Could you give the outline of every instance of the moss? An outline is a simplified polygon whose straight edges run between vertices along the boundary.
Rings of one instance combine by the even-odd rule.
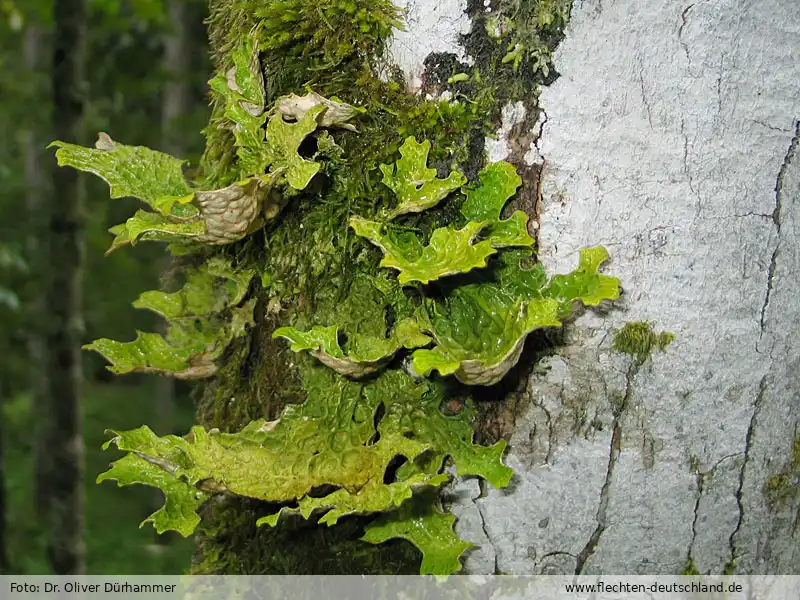
[[[662,351],[674,340],[675,334],[668,332],[656,333],[648,322],[630,322],[614,334],[612,349],[629,355],[633,358],[635,366],[641,366],[650,356],[653,350],[657,348]]]
[[[552,53],[564,37],[564,30],[569,18],[572,4],[571,0],[542,0],[530,2],[522,0],[496,0],[491,3],[492,12],[487,12],[484,3],[478,0],[469,0],[467,10],[474,22],[471,31],[462,38],[462,42],[470,55],[475,58],[476,68],[472,75],[472,82],[478,81],[478,87],[491,88],[496,106],[502,107],[506,102],[523,101],[529,109],[535,109],[537,94],[531,92],[541,85],[550,85],[558,76],[552,62]]]
[[[280,527],[256,527],[255,521],[270,509],[270,505],[245,498],[219,497],[216,501],[207,503],[203,520],[204,528],[198,538],[194,562],[190,574],[276,574],[299,575],[338,574],[410,575],[419,573],[420,552],[405,540],[395,540],[376,546],[368,545],[358,539],[363,533],[364,525],[370,520],[363,518],[349,518],[332,527],[318,526],[315,522],[296,517],[285,518]]]
[[[791,499],[798,496],[800,489],[800,438],[795,438],[792,444],[791,453],[790,457],[779,472],[769,477],[765,483],[763,488],[763,492],[772,506],[784,504]]]
[[[548,58],[562,36],[570,4],[564,0],[498,1],[494,9],[505,30],[488,35],[483,7],[469,6],[476,26],[463,41],[477,58],[472,69],[448,55],[429,56],[426,88],[436,94],[449,89],[456,101],[432,100],[406,93],[402,73],[391,73],[382,62],[387,39],[401,16],[390,0],[211,0],[209,29],[217,75],[212,82],[212,117],[205,131],[207,143],[195,184],[219,188],[237,182],[243,174],[263,173],[264,164],[244,166],[246,155],[236,154],[243,127],[236,113],[225,109],[223,95],[240,94],[238,75],[244,73],[257,95],[246,97],[250,110],[273,105],[276,98],[308,89],[362,108],[357,131],[323,130],[292,147],[292,155],[318,160],[322,176],[269,192],[290,206],[256,233],[198,256],[198,260],[224,258],[239,271],[258,274],[257,280],[237,301],[256,302],[255,321],[237,329],[248,334],[231,342],[217,362],[215,378],[203,391],[196,410],[200,424],[232,433],[255,419],[272,419],[297,413],[281,411],[286,405],[307,402],[300,408],[337,417],[336,403],[372,401],[377,435],[390,440],[377,425],[396,397],[407,402],[386,420],[403,432],[405,444],[415,445],[422,429],[438,440],[406,466],[398,482],[412,486],[410,476],[431,472],[439,485],[447,477],[439,473],[443,460],[471,449],[473,404],[466,387],[432,380],[423,391],[396,363],[375,379],[323,386],[333,397],[319,395],[320,378],[309,377],[308,372],[325,370],[308,357],[292,355],[283,342],[271,339],[278,326],[338,325],[383,339],[395,322],[421,306],[421,296],[431,293],[420,285],[402,290],[377,266],[381,257],[348,227],[351,217],[371,218],[395,202],[378,166],[394,162],[400,144],[409,136],[432,143],[428,163],[443,175],[456,166],[474,182],[484,161],[483,138],[496,128],[502,106],[509,100],[524,99],[531,123],[537,119],[536,88],[556,77]],[[358,541],[369,518],[345,518],[333,528],[287,516],[272,528],[256,528],[256,522],[271,506],[237,497],[215,498],[206,504],[193,573],[414,573],[420,568],[419,553],[403,541],[373,547]],[[391,226],[428,237],[435,228],[465,223],[459,196],[423,213],[400,215]],[[459,470],[482,476],[497,487],[507,486],[511,470],[500,462],[504,444],[500,443],[464,460],[476,463]],[[436,524],[441,536],[454,538],[451,516],[442,515],[432,502],[412,517]],[[358,421],[353,413],[340,423],[326,424],[319,431],[346,433],[353,423],[373,425],[369,416]],[[500,412],[499,437],[506,437],[513,410]],[[227,82],[234,48],[237,52],[236,84]],[[298,451],[303,468],[312,465],[299,444],[284,444]],[[353,491],[343,485],[340,491],[363,500],[365,483]],[[252,114],[244,119],[254,131],[264,122]],[[394,531],[389,518],[381,535],[389,539]],[[446,558],[448,573],[463,549]],[[402,430],[415,419],[423,424],[420,430]],[[510,379],[515,386],[525,374],[518,368]],[[318,499],[316,488],[296,497]],[[376,446],[376,437],[357,443]],[[488,474],[491,457],[495,474]],[[369,483],[382,487],[376,476]]]
[[[694,576],[702,574],[698,570],[691,556],[688,560],[687,567],[682,571],[681,571],[680,575],[689,576]]]
[[[731,559],[725,566],[723,570],[723,575],[732,575],[736,574],[736,559]]]

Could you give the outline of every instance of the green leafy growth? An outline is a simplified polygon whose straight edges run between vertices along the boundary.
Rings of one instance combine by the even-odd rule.
[[[143,240],[172,242],[185,241],[209,244],[225,244],[235,242],[276,216],[285,202],[281,195],[271,193],[278,176],[283,175],[291,187],[298,190],[305,189],[321,167],[320,163],[303,158],[298,151],[303,141],[319,127],[329,109],[337,110],[332,124],[340,126],[348,106],[319,97],[319,102],[304,111],[296,122],[286,122],[277,110],[265,125],[263,83],[254,42],[248,37],[235,54],[235,66],[225,75],[217,75],[210,83],[225,100],[225,116],[232,124],[237,149],[239,180],[221,189],[193,189],[182,173],[183,160],[146,148],[120,145],[102,132],[94,149],[61,142],[54,142],[58,164],[97,174],[109,184],[112,198],[131,196],[142,199],[153,211],[139,210],[124,223],[110,229],[115,237],[108,251]],[[270,174],[264,175],[269,166]]]
[[[262,176],[245,179],[219,190],[193,191],[181,172],[182,162],[168,155],[145,148],[118,144],[105,134],[101,133],[94,149],[58,142],[52,144],[59,148],[56,153],[59,165],[72,167],[96,174],[109,183],[112,197],[134,196],[142,200],[157,212],[139,210],[124,223],[109,229],[115,236],[109,251],[143,240],[174,242],[184,240],[213,244],[228,243],[242,238],[255,227],[263,224],[262,214],[267,213],[274,217],[278,210],[267,211],[265,205],[274,177]]]
[[[197,220],[190,222],[175,221],[156,213],[140,210],[124,223],[110,228],[109,232],[115,236],[106,254],[126,245],[134,245],[140,240],[150,241],[173,242],[180,240],[198,239],[206,233],[206,226],[202,220]]]
[[[300,120],[310,109],[323,104],[326,109],[319,120],[319,125],[323,127],[340,128],[355,132],[357,132],[357,128],[348,122],[357,115],[366,112],[365,109],[358,108],[342,102],[335,97],[327,99],[309,89],[305,95],[301,96],[294,94],[288,95],[279,99],[276,105],[278,112],[285,118],[292,120]]]
[[[269,157],[266,151],[264,125],[266,121],[265,106],[265,94],[263,76],[258,58],[258,49],[253,36],[243,36],[241,43],[231,53],[234,66],[225,73],[219,73],[209,81],[209,86],[222,97],[224,105],[223,116],[232,123],[238,161],[238,168],[241,178],[264,173],[269,163]]]
[[[297,508],[286,507],[260,520],[261,524],[275,525],[281,513],[296,512],[307,518],[314,512],[322,512],[322,522],[333,526],[343,515],[380,513],[404,508],[417,491],[438,487],[448,479],[440,472],[445,458],[451,456],[460,474],[479,474],[498,487],[507,485],[512,471],[502,463],[503,442],[489,448],[473,445],[471,421],[475,411],[469,404],[455,416],[445,416],[439,409],[444,396],[441,386],[416,382],[400,370],[388,370],[366,383],[355,382],[320,366],[307,366],[303,385],[309,395],[304,403],[287,407],[278,422],[254,421],[235,435],[194,427],[188,437],[167,436],[159,438],[147,427],[116,433],[110,443],[136,457],[102,475],[102,479],[119,479],[121,484],[140,482],[180,494],[174,503],[187,507],[185,489],[229,493],[275,502],[297,502]],[[425,552],[437,552],[436,543],[452,547],[456,537],[443,537],[442,518],[424,517],[415,526],[419,533],[413,540]],[[158,526],[189,532],[197,523],[196,513],[165,508],[171,519],[159,519]],[[435,562],[431,571],[447,574],[461,568],[457,561]],[[391,476],[389,468],[400,459],[406,462]],[[162,470],[161,477],[152,475],[153,466]],[[321,496],[315,490],[328,490]]]
[[[459,538],[453,530],[456,519],[455,515],[442,513],[435,505],[436,497],[429,495],[422,495],[406,503],[397,511],[381,517],[366,527],[366,534],[360,539],[375,544],[382,543],[394,538],[403,538],[411,542],[421,550],[423,555],[420,571],[421,575],[445,575],[454,573],[460,570],[460,555],[474,545]]]
[[[209,263],[189,274],[185,285],[180,291],[172,293],[156,291],[144,292],[134,303],[134,307],[151,310],[165,317],[170,323],[165,337],[152,333],[137,332],[137,338],[131,342],[119,342],[104,338],[83,347],[98,352],[110,362],[109,370],[117,374],[124,374],[133,372],[167,374],[180,379],[200,379],[212,376],[216,372],[215,359],[219,357],[232,339],[245,333],[246,327],[252,320],[255,303],[253,299],[240,307],[234,307],[244,298],[254,273],[250,270],[235,271],[220,259],[212,259]]]
[[[244,178],[263,174],[268,167],[275,173],[283,171],[290,185],[297,190],[303,190],[322,167],[319,163],[304,158],[297,152],[303,141],[319,127],[342,127],[355,129],[345,123],[360,111],[346,104],[327,99],[312,92],[302,96],[290,95],[279,98],[275,104],[276,110],[268,120],[265,111],[265,91],[255,36],[246,36],[240,45],[232,51],[234,66],[225,74],[218,74],[208,83],[222,97],[224,105],[223,116],[232,123],[238,161],[239,176]],[[284,116],[296,120],[292,122],[286,121]]]
[[[644,322],[628,322],[621,329],[615,332],[613,340],[613,349],[630,355],[637,366],[642,366],[656,348],[663,352],[676,336],[669,332],[656,333],[652,328],[650,323]]]
[[[111,199],[133,196],[140,199],[154,209],[163,198],[177,198],[189,196],[192,192],[182,172],[183,161],[166,154],[143,147],[122,145],[115,142],[105,133],[101,133],[95,148],[89,148],[59,141],[51,143],[49,147],[57,147],[56,156],[59,166],[68,166],[94,174],[109,183]]]
[[[427,167],[427,160],[431,145],[429,139],[419,144],[414,137],[408,137],[400,148],[401,158],[393,165],[381,164],[380,169],[383,174],[383,183],[393,191],[398,199],[398,205],[388,213],[388,218],[391,219],[403,214],[421,212],[435,206],[452,192],[466,183],[466,179],[463,174],[455,170],[445,179],[437,178],[436,170]]]
[[[536,329],[560,326],[562,321],[570,315],[575,300],[587,305],[598,305],[603,299],[612,300],[619,297],[619,280],[599,274],[596,270],[608,255],[602,247],[581,250],[580,267],[568,275],[556,275],[548,282],[541,264],[526,270],[522,264],[526,257],[524,251],[505,254],[494,271],[495,281],[473,283],[451,289],[443,301],[428,300],[418,314],[423,330],[431,334],[437,343],[433,349],[416,350],[413,355],[413,368],[419,375],[428,376],[434,369],[443,375],[455,375],[461,382],[472,385],[494,385],[519,361],[526,336]]]
[[[290,185],[294,188],[300,190],[305,189],[312,179],[320,170],[322,164],[303,158],[298,151],[300,146],[305,139],[318,128],[320,120],[327,109],[324,103],[311,108],[295,123],[286,122],[280,114],[274,114],[269,120],[267,127],[267,132],[269,159],[273,170],[283,170]]]
[[[436,348],[417,350],[413,356],[413,369],[422,376],[429,376],[432,370],[437,370],[443,375],[455,375],[461,382],[472,385],[494,385],[519,361],[526,336],[536,329],[561,326],[561,322],[558,318],[558,301],[551,299],[514,301],[492,286],[474,285],[456,289],[446,304],[439,306],[431,302],[425,316],[429,316],[428,327],[436,341]]]
[[[604,300],[614,300],[618,298],[620,282],[617,278],[602,275],[598,273],[599,266],[609,258],[607,250],[601,246],[580,250],[579,267],[570,274],[554,276],[547,289],[547,295],[559,299],[563,305],[577,299],[587,306],[597,306]]]
[[[527,231],[528,216],[525,212],[517,210],[506,220],[501,219],[501,213],[507,201],[513,197],[522,182],[514,166],[506,162],[498,162],[488,165],[479,175],[480,185],[468,189],[466,193],[467,197],[461,208],[461,213],[470,220],[489,222],[483,233],[495,248],[514,246],[532,246],[533,240]]]
[[[113,463],[110,469],[97,477],[97,483],[107,480],[116,480],[119,486],[139,484],[160,489],[165,495],[165,505],[145,519],[140,526],[151,521],[159,535],[169,530],[176,531],[185,537],[191,535],[200,521],[197,511],[201,504],[209,498],[210,494],[202,491],[171,474],[161,466],[152,463],[131,452]],[[107,449],[111,442],[107,442],[102,448]]]
[[[488,257],[496,253],[489,240],[472,243],[487,223],[483,222],[470,222],[464,228],[457,230],[451,227],[437,228],[432,234],[428,245],[424,247],[416,235],[408,231],[398,232],[380,223],[363,219],[359,217],[351,217],[350,225],[358,235],[366,238],[383,251],[385,255],[379,266],[393,268],[399,271],[398,281],[402,284],[418,281],[425,284],[449,275],[468,272],[473,269],[486,266]]]
[[[356,333],[352,337],[348,337],[348,344],[353,350],[347,354],[343,351],[339,343],[339,328],[335,326],[314,326],[309,332],[303,332],[291,327],[282,327],[273,332],[273,338],[283,337],[291,342],[291,349],[296,352],[301,351],[308,351],[324,364],[341,374],[354,377],[359,377],[375,372],[385,365],[401,348],[411,349],[427,345],[432,340],[421,331],[418,323],[414,319],[408,318],[398,323],[388,338]]]

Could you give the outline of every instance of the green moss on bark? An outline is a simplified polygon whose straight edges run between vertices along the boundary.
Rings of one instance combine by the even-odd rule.
[[[300,575],[345,574],[410,575],[419,574],[420,553],[413,545],[403,540],[394,540],[374,547],[359,540],[368,519],[350,518],[343,520],[335,527],[321,526],[296,516],[283,519],[278,527],[256,527],[255,522],[265,511],[265,504],[245,498],[220,497],[204,506],[202,530],[198,530],[195,557],[190,574],[283,574]]]
[[[791,448],[791,456],[783,466],[781,470],[768,478],[764,486],[763,491],[772,506],[779,505],[784,505],[789,501],[800,496],[800,438],[795,438]]]
[[[656,333],[648,322],[631,322],[626,324],[614,334],[613,345],[614,350],[630,355],[633,359],[636,366],[641,366],[650,356],[655,349],[662,351],[674,340],[675,336],[672,332]]]

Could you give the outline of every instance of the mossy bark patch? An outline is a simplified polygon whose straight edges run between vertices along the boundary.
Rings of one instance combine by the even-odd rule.
[[[648,322],[631,322],[626,324],[614,334],[613,345],[614,350],[630,355],[633,359],[636,366],[641,366],[650,356],[655,349],[662,351],[674,340],[675,336],[672,332],[664,332],[656,333]]]

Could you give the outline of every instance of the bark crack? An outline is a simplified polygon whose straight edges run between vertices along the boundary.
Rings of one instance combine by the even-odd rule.
[[[532,213],[531,217],[534,224],[532,225],[535,230],[535,235],[532,236],[534,241],[532,249],[534,254],[538,256],[539,252],[539,233],[541,221],[541,213],[543,209],[542,194],[542,184],[546,164],[546,160],[540,149],[539,144],[544,132],[545,127],[548,121],[548,116],[544,108],[539,108],[542,118],[538,133],[534,138],[532,145],[536,149],[536,153],[541,160],[541,166],[538,173]]]
[[[689,68],[691,71],[691,60],[689,52],[688,46],[684,40],[682,39],[683,31],[687,23],[689,11],[696,5],[693,3],[684,8],[681,14],[681,24],[678,30],[678,39],[683,49],[687,59]]]
[[[480,494],[475,498],[473,498],[473,503],[477,509],[481,522],[482,531],[489,545],[491,546],[494,557],[494,575],[498,575],[500,574],[497,548],[494,543],[487,530],[486,521],[482,508],[482,505],[477,501],[487,496],[487,490],[486,481],[480,478],[479,483]]]
[[[555,444],[554,436],[555,434],[554,429],[554,425],[551,413],[544,405],[540,405],[547,418],[548,436],[548,447],[545,459],[545,464],[551,464],[552,456]],[[562,396],[563,394],[563,386],[562,388]]]
[[[730,558],[725,568],[724,572],[730,574],[736,568],[737,546],[736,538],[740,530],[744,517],[743,491],[745,480],[745,475],[750,451],[752,447],[754,430],[757,424],[757,420],[761,407],[764,395],[767,388],[767,379],[768,375],[764,375],[761,379],[759,385],[759,389],[755,399],[753,412],[749,424],[745,439],[744,459],[742,465],[739,476],[739,481],[736,493],[736,498],[739,516],[736,525],[729,538]]]
[[[610,498],[610,492],[615,466],[621,449],[621,427],[620,423],[621,417],[629,403],[633,388],[633,378],[638,370],[632,363],[626,373],[626,384],[624,396],[619,406],[611,409],[614,415],[612,427],[612,434],[610,444],[609,459],[604,483],[601,489],[596,519],[597,525],[586,544],[577,556],[575,574],[580,575],[588,559],[595,551],[602,535],[607,525],[607,511]]]
[[[706,480],[708,477],[713,476],[717,468],[725,461],[742,455],[744,453],[737,453],[724,456],[717,461],[709,470],[703,472],[696,468],[695,471],[697,486],[697,495],[693,511],[692,534],[687,551],[687,564],[694,564],[693,553],[698,531],[698,527],[699,509],[703,494]]]
[[[705,474],[698,472],[696,473],[697,489],[697,494],[693,512],[693,518],[691,530],[692,533],[689,545],[687,551],[687,564],[693,564],[693,554],[694,546],[697,536],[697,527],[700,502],[702,498]]]
[[[795,156],[800,136],[800,120],[796,120],[793,137],[778,173],[775,186],[775,206],[772,216],[777,236],[777,242],[770,261],[767,274],[767,288],[760,316],[760,338],[765,333],[766,315],[774,283],[774,276],[782,240],[781,221],[781,216],[783,196],[783,186],[786,173]]]

